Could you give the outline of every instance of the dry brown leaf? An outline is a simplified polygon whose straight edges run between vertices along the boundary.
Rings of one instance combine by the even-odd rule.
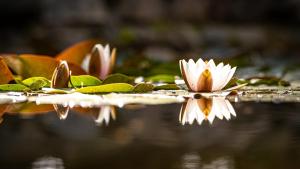
[[[21,55],[17,55],[5,56],[4,60],[8,65],[16,74],[21,76],[25,79],[26,78],[39,76],[40,77],[44,77],[50,80],[55,69],[59,64],[59,61],[49,56],[41,55],[27,54],[23,54]],[[81,67],[71,63],[69,63],[69,67],[72,72],[73,75],[79,75],[86,74],[86,73]]]
[[[0,56],[0,84],[6,84],[13,80],[14,80],[13,74],[12,74],[4,60],[3,57]]]
[[[65,60],[69,63],[72,63],[80,66],[86,55],[90,53],[92,49],[95,44],[99,43],[99,41],[97,40],[84,40],[86,41],[82,41],[71,46],[64,50],[59,54],[56,57],[57,60]]]

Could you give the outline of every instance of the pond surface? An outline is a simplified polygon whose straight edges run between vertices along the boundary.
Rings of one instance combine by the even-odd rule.
[[[180,169],[196,169],[200,168],[207,169],[266,169],[297,168],[300,164],[300,103],[283,103],[279,104],[250,102],[231,103],[236,113],[230,114],[230,119],[226,120],[226,114],[222,120],[216,116],[211,123],[205,118],[200,125],[195,120],[191,126],[188,122],[183,125],[182,103],[158,105],[128,105],[122,108],[106,106],[101,108],[103,114],[99,113],[100,108],[72,108],[68,114],[58,113],[52,110],[52,105],[39,105],[35,109],[37,113],[30,114],[13,112],[2,114],[3,121],[0,126],[0,169],[26,168],[41,169],[71,169],[118,168],[130,169],[135,168],[139,169],[143,168]],[[209,102],[205,101],[197,104],[205,104],[210,110]],[[60,106],[58,110],[64,109]]]

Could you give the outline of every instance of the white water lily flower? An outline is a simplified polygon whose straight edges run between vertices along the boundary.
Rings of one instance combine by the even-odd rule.
[[[181,109],[179,117],[179,122],[183,125],[187,123],[192,125],[195,120],[197,121],[200,126],[204,120],[208,120],[211,124],[215,118],[216,117],[222,120],[225,116],[225,119],[229,120],[231,119],[231,115],[236,116],[235,110],[234,109],[230,102],[224,97],[215,97],[213,98],[203,98],[199,99],[189,98],[187,102],[181,107]]]
[[[104,122],[107,126],[108,125],[110,120],[110,115],[114,121],[116,119],[116,115],[115,108],[112,106],[101,106],[99,112],[99,113],[96,119],[95,118],[95,122],[99,125],[102,125]]]
[[[98,77],[103,80],[104,79],[111,73],[115,64],[116,54],[116,48],[113,48],[111,52],[110,50],[110,46],[107,44],[104,46],[100,44],[96,44],[93,48],[91,54],[86,56],[82,63],[81,67],[90,74],[94,76]]]
[[[229,64],[225,65],[222,63],[215,65],[214,61],[212,60],[205,62],[200,58],[196,63],[191,58],[188,62],[184,60],[180,60],[179,63],[182,76],[189,90],[197,92],[205,92],[218,91],[224,88],[226,85],[231,79],[232,78],[234,73],[235,73],[236,67],[232,68]]]

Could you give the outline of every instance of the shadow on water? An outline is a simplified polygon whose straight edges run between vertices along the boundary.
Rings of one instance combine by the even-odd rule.
[[[122,108],[110,106],[103,106],[96,108],[86,108],[78,107],[72,108],[55,105],[15,104],[13,109],[1,106],[6,113],[2,113],[3,121],[0,127],[0,147],[2,151],[0,155],[0,168],[32,168],[36,169],[47,168],[147,168],[172,168],[176,169],[217,168],[229,169],[238,168],[297,168],[300,164],[300,119],[298,115],[300,109],[300,105],[296,103],[285,103],[281,104],[248,102],[231,103],[224,98],[202,99],[190,99],[182,104],[171,104],[146,106],[142,105],[128,105]]]

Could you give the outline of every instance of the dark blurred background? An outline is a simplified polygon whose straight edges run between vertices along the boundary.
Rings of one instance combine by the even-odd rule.
[[[299,53],[300,35],[299,29],[300,13],[300,1],[294,0],[283,0],[279,1],[265,0],[256,1],[246,0],[184,0],[113,0],[20,0],[16,1],[8,0],[0,0],[0,17],[1,21],[0,34],[0,53],[30,53],[50,55],[55,55],[68,46],[85,39],[96,38],[102,39],[118,47],[121,54],[140,53],[161,60],[171,60],[175,57],[188,56],[234,56],[247,53],[268,57],[292,58],[296,59]]]

